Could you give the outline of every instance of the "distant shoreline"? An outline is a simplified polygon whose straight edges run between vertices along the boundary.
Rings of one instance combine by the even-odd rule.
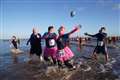
[[[74,36],[76,37],[72,37],[70,38],[75,38],[79,37],[84,38],[90,38],[86,36]],[[28,40],[30,38],[18,38],[21,40]],[[116,37],[120,38],[120,34],[119,36],[109,36],[106,38],[111,37]],[[8,39],[4,39],[0,38],[0,40],[10,40],[10,38]]]

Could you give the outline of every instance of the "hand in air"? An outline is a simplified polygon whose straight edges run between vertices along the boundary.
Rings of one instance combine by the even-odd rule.
[[[85,34],[84,32],[84,35],[88,35],[87,31]]]
[[[79,24],[80,25],[75,26],[75,27],[79,32],[80,28],[81,28],[83,27]]]

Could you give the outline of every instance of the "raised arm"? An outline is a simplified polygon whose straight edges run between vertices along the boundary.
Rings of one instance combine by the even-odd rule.
[[[81,25],[79,25],[74,28],[76,29],[74,29],[67,34],[71,35],[72,34],[81,28]]]

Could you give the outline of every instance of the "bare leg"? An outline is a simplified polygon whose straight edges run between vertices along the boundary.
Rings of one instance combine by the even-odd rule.
[[[29,58],[31,59],[33,55],[34,54],[29,53]]]
[[[108,52],[106,46],[105,49],[105,56],[106,64],[108,62],[109,58]]]
[[[16,54],[13,54],[13,63],[18,63],[18,58]]]
[[[107,63],[109,58],[108,53],[106,53],[105,56],[106,63]]]
[[[93,55],[94,59],[97,60],[98,60],[96,52],[94,52]]]
[[[32,63],[32,58],[33,54],[29,53],[29,59],[28,63],[32,64],[30,63]]]
[[[94,51],[92,55],[93,56],[91,57],[97,61],[98,60],[96,51]]]

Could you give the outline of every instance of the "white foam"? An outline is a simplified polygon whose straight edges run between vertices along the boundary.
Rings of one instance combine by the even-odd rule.
[[[111,63],[107,63],[104,65],[108,68],[112,69],[112,64]]]
[[[105,73],[107,71],[104,65],[103,64],[99,64],[98,71],[99,69],[98,73]]]
[[[23,53],[23,51],[19,49],[16,49],[12,48],[11,51],[12,53],[17,54]]]
[[[112,64],[116,62],[116,59],[114,58],[112,58],[110,62]]]
[[[40,57],[40,61],[44,61],[43,57],[41,55]]]
[[[86,72],[91,70],[92,69],[89,65],[87,69],[81,69]]]
[[[33,59],[28,58],[25,58],[24,61],[27,62]]]

